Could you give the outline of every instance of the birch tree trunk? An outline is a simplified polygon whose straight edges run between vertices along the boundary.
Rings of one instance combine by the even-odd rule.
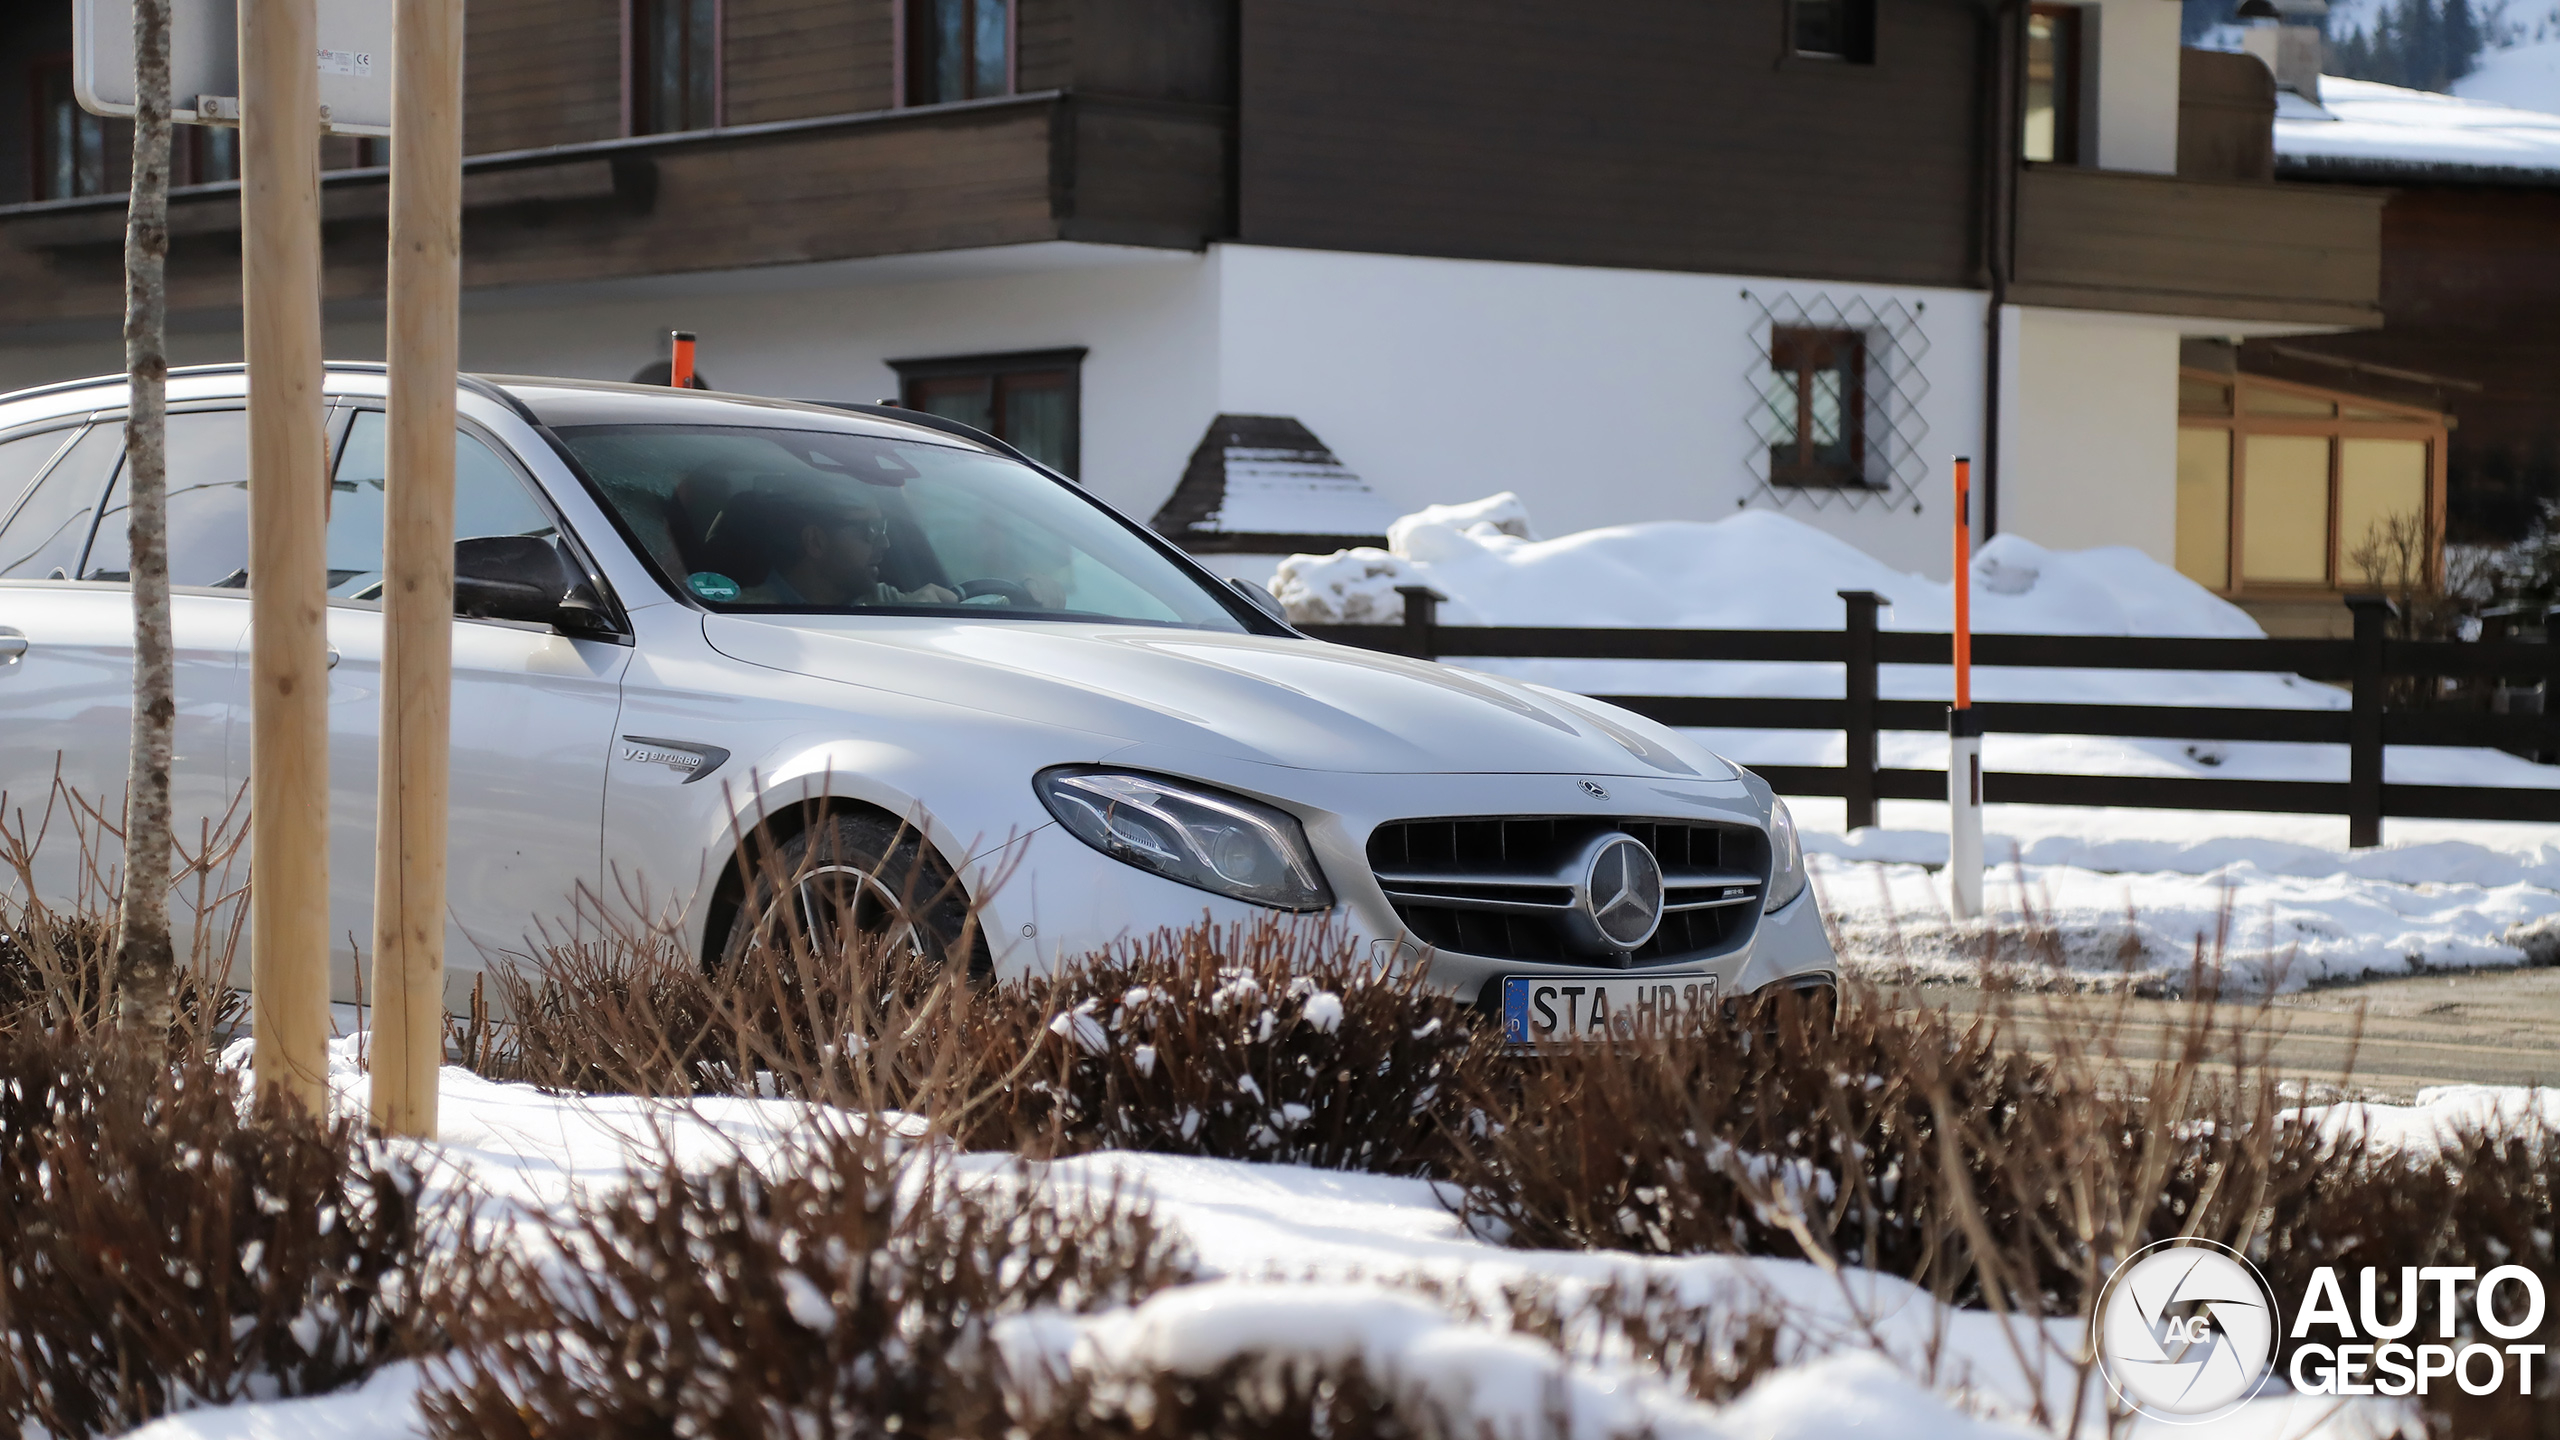
[[[118,1023],[140,1036],[164,1034],[174,1021],[177,976],[168,902],[172,849],[171,781],[174,721],[174,662],[166,521],[165,413],[167,365],[165,342],[167,209],[172,143],[170,80],[170,0],[136,0],[134,37],[138,84],[126,247],[127,295],[125,339],[130,391],[127,435],[131,588],[135,628],[131,740],[124,842],[125,869],[115,971]]]

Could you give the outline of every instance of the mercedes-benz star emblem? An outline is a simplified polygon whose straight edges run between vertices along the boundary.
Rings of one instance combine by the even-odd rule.
[[[2280,1317],[2265,1281],[2244,1257],[2211,1241],[2164,1241],[2138,1252],[2110,1276],[2097,1308],[2096,1347],[2104,1376],[2126,1404],[2143,1415],[2176,1423],[2190,1423],[2224,1414],[2257,1393],[2267,1383]]]
[[[1598,935],[1613,948],[1632,951],[1652,937],[1659,923],[1663,904],[1663,885],[1660,867],[1651,853],[1631,836],[1619,834],[1605,837],[1591,852],[1580,898]]]
[[[1606,788],[1594,781],[1585,779],[1580,782],[1580,787],[1591,797],[1597,799],[1609,799],[1609,793]]]

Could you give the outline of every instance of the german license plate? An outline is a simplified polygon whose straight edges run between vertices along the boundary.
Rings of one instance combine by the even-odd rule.
[[[1501,982],[1506,1042],[1516,1045],[1589,1041],[1684,1032],[1702,1027],[1711,1016],[1717,992],[1716,976],[1689,974],[1642,977],[1504,977]]]

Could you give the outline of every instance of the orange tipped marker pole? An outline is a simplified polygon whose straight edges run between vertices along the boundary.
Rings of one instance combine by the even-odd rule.
[[[674,388],[692,388],[694,381],[696,335],[692,332],[674,330],[671,334],[672,344],[671,370],[668,384]]]
[[[1948,885],[1951,908],[1958,919],[1971,920],[1981,917],[1983,877],[1981,727],[1971,702],[1970,565],[1972,551],[1969,457],[1954,459],[1953,622],[1952,627],[1953,697],[1948,717],[1950,834]]]

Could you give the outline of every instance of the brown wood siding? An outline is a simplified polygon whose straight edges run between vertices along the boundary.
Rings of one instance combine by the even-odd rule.
[[[723,0],[724,123],[738,125],[885,109],[894,102],[893,0]]]
[[[1971,6],[1881,5],[1875,66],[1800,62],[1783,56],[1783,9],[1776,3],[1623,0],[1607,5],[1557,5],[1548,0],[1241,0],[1240,235],[1254,243],[1489,258],[1958,285],[1976,283],[1978,88],[1984,32]]]
[[[1212,105],[1232,104],[1234,95],[1235,0],[1076,0],[1073,65],[1069,83],[1081,93],[1141,97]],[[1026,17],[1035,4],[1055,4],[1058,0],[1021,0]],[[1026,74],[1025,89],[1035,87]]]
[[[606,139],[622,134],[622,0],[471,0],[466,19],[465,152],[482,154]]]
[[[2459,422],[2448,443],[2449,538],[2458,543],[2506,543],[2522,537],[2546,503],[2560,496],[2560,314],[2560,189],[2438,185],[2360,192],[2382,199],[2383,329],[2353,334],[2293,337],[2245,346],[2243,364],[2256,371],[2439,404]],[[2388,376],[2306,363],[2273,349],[2274,345],[2458,381],[2480,388],[2397,384]]]
[[[1068,88],[1074,81],[1079,0],[1016,0],[1015,69],[1018,90],[1026,92]]]
[[[1060,206],[1064,237],[1092,242],[1194,248],[1225,229],[1227,211],[1225,177],[1229,117],[1224,110],[1150,102],[1114,101],[1078,96],[1071,103],[1074,161]]]
[[[2200,182],[2062,166],[2033,166],[2019,177],[2016,271],[2009,298],[2021,304],[2325,324],[2370,325],[2380,321],[2380,197],[2335,187]]]

